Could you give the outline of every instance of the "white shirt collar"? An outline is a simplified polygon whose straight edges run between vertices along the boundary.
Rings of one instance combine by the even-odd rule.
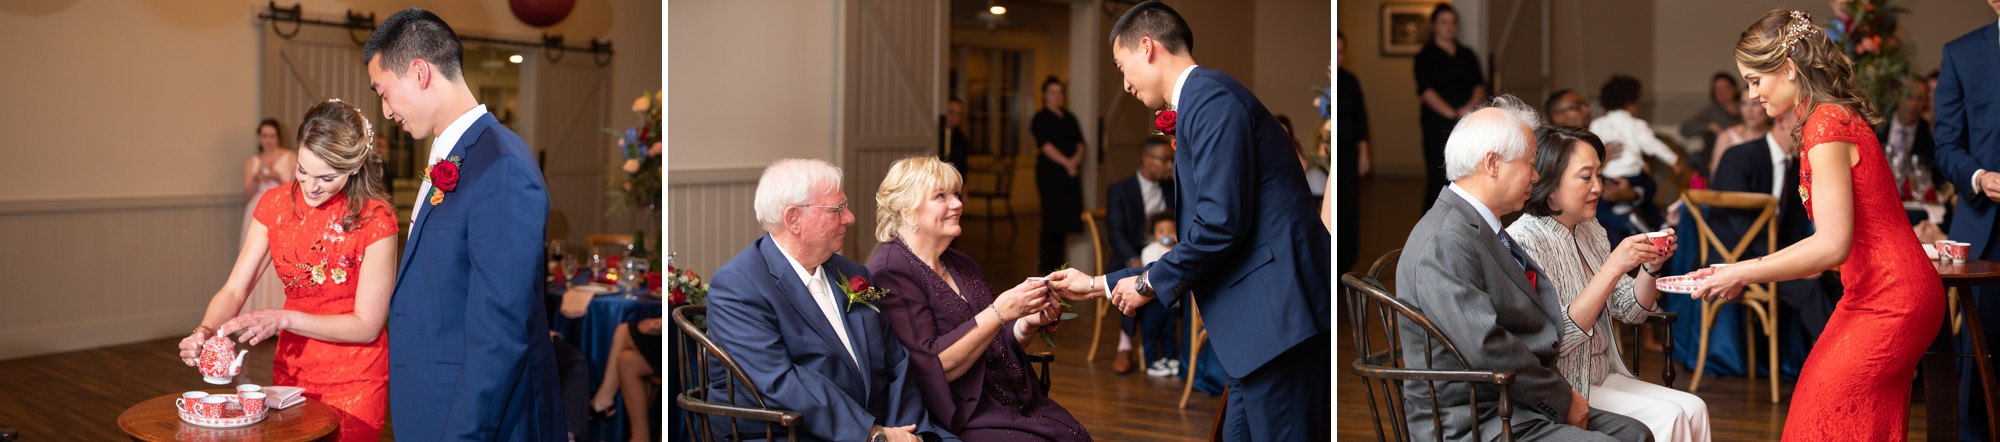
[[[807,269],[798,261],[781,245],[775,240],[775,236],[767,234],[767,238],[771,238],[773,246],[776,246],[798,276],[809,286],[812,279],[818,276],[824,276],[819,271],[824,265],[816,266],[811,269]]]
[[[1493,212],[1477,198],[1456,184],[1457,183],[1448,184],[1448,189],[1465,199],[1473,206],[1494,233],[1497,234],[1501,231],[1501,226],[1500,222]]]
[[[434,139],[430,151],[430,156],[426,163],[427,165],[435,162],[448,154],[463,135],[477,119],[487,113],[486,106],[482,104],[476,106],[460,116],[447,126],[444,132]]]
[[[1174,87],[1170,96],[1169,103],[1170,108],[1178,110],[1179,108],[1178,104],[1181,91],[1186,81],[1194,68],[1198,67],[1198,65],[1190,65],[1181,72],[1178,76]]]
[[[1777,142],[1775,137],[1768,131],[1764,138],[1771,155],[1773,162],[1782,163],[1789,159],[1782,146]]]

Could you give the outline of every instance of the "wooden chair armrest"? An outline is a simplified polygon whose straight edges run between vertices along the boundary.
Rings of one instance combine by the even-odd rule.
[[[1044,352],[1029,352],[1024,354],[1028,361],[1032,363],[1054,363],[1055,357],[1052,353]]]
[[[1661,311],[1657,312],[1650,312],[1642,322],[1645,324],[1666,324],[1670,325],[1677,320],[1678,316],[1676,312],[1668,311]]]
[[[796,411],[752,408],[706,402],[692,397],[685,392],[676,397],[676,404],[690,412],[703,415],[709,415],[753,420],[757,421],[775,423],[788,428],[796,428],[802,421],[802,414]]]
[[[1351,367],[1356,374],[1371,378],[1411,381],[1446,381],[1487,383],[1505,386],[1514,384],[1514,374],[1509,371],[1475,370],[1443,370],[1396,368],[1367,365],[1357,360]]]

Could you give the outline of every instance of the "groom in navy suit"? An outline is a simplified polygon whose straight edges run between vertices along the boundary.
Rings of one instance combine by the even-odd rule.
[[[462,44],[447,23],[428,11],[411,7],[391,16],[371,34],[362,51],[372,89],[381,98],[383,113],[415,137],[431,139],[427,180],[420,188],[389,311],[390,399],[395,437],[408,440],[567,440],[560,413],[556,365],[542,301],[543,253],[549,199],[535,159],[521,138],[501,124],[479,104],[462,79]]]
[[[2000,249],[1992,243],[2000,238],[2000,174],[1993,173],[2000,170],[2000,85],[1991,81],[1995,72],[2000,72],[2000,30],[1995,23],[1989,23],[1945,45],[1935,96],[1937,169],[1955,185],[1961,186],[1949,233],[1950,239],[1971,243],[1971,257],[2000,262]],[[1971,363],[1961,361],[1960,366],[1960,439],[1965,440],[1986,440],[1987,434],[1984,403],[1976,393],[1978,379]],[[1975,295],[1960,299],[1976,302],[1977,310],[1964,313],[1977,314],[1985,325],[1987,343],[2000,342],[2000,296],[2000,286],[1974,287]],[[1969,349],[1968,335],[1960,334],[1957,344],[1961,353]],[[2000,15],[2000,3],[1989,2]]]
[[[1103,281],[1117,281],[1110,300],[1128,315],[1147,302],[1169,305],[1191,295],[1199,307],[1228,380],[1230,391],[1222,434],[1225,440],[1330,440],[1331,360],[1329,334],[1331,287],[1330,238],[1309,202],[1304,174],[1287,133],[1254,95],[1226,73],[1195,66],[1193,33],[1181,16],[1163,3],[1150,0],[1133,6],[1112,26],[1110,40],[1115,64],[1124,76],[1126,90],[1150,108],[1176,111],[1175,127],[1160,128],[1174,136],[1179,242],[1161,259],[1145,267],[1115,271]],[[1081,285],[1064,277],[1050,278],[1073,296],[1077,288],[1108,286],[1097,280]]]
[[[955,436],[932,422],[925,409],[917,385],[911,382],[906,350],[892,334],[882,314],[870,304],[850,300],[845,294],[850,278],[870,278],[866,266],[836,254],[854,218],[840,189],[840,171],[825,161],[790,159],[771,164],[760,179],[753,204],[759,224],[768,232],[712,274],[707,323],[710,338],[739,365],[771,408],[799,411],[802,415],[800,440],[867,441],[958,440]],[[721,382],[729,375],[719,363],[711,368],[710,398],[728,398]],[[748,422],[738,422],[739,435],[722,436],[763,437],[764,429]],[[723,433],[733,427],[725,418],[713,418],[712,428]],[[737,394],[738,405],[757,406],[747,395]]]

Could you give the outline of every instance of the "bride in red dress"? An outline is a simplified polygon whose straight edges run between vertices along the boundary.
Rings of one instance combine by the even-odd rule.
[[[213,297],[199,326],[178,345],[183,361],[194,366],[201,342],[211,336],[239,334],[238,340],[253,345],[275,335],[278,340],[272,383],[305,388],[304,396],[326,403],[340,415],[339,441],[374,441],[380,438],[387,408],[388,352],[384,327],[396,268],[398,222],[381,183],[381,165],[372,143],[372,129],[359,109],[335,99],[310,108],[301,127],[296,182],[271,189],[258,202],[239,255],[225,284]],[[285,307],[237,313],[260,268],[271,266],[284,285]]]
[[[1770,116],[1794,111],[1806,121],[1793,136],[1802,138],[1801,193],[1806,211],[1815,223],[1816,233],[1792,246],[1759,259],[1693,274],[1707,279],[1705,287],[1693,295],[1709,299],[1733,299],[1744,284],[1792,280],[1840,265],[1845,293],[1804,365],[1784,427],[1785,441],[1864,440],[1868,441],[1905,440],[1911,382],[1917,362],[1945,318],[1945,296],[1941,281],[1909,225],[1884,154],[1870,125],[1882,119],[1854,85],[1850,63],[1804,11],[1773,10],[1744,31],[1733,52],[1740,72],[1751,88],[1748,98],[1758,100]]]

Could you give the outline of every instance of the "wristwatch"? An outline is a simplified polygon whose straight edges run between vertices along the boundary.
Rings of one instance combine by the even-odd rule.
[[[1150,283],[1148,278],[1150,271],[1147,271],[1140,274],[1135,283],[1135,291],[1142,295],[1149,297],[1155,297],[1155,289]]]
[[[872,428],[870,433],[869,440],[871,442],[887,442],[888,439],[882,426],[877,425]]]

